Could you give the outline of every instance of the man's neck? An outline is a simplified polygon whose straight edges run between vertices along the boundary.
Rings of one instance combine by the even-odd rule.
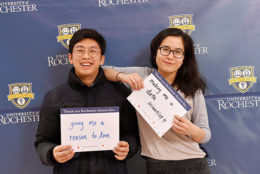
[[[99,70],[98,72],[97,70],[97,72],[88,76],[83,76],[85,77],[80,76],[82,77],[78,76],[78,77],[85,85],[89,86],[89,87],[93,85],[93,83],[97,77],[98,75]]]
[[[89,87],[92,86],[93,83],[95,79],[84,79],[86,80],[81,80],[83,83]]]

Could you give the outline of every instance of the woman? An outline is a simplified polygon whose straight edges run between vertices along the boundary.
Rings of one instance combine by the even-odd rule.
[[[152,41],[150,46],[151,56],[151,63],[158,71],[189,104],[192,108],[187,114],[182,117],[174,115],[173,127],[160,138],[138,113],[138,120],[142,150],[141,155],[146,158],[146,166],[148,174],[167,174],[171,173],[176,174],[209,174],[210,172],[205,156],[206,154],[199,148],[199,143],[205,143],[210,140],[211,134],[209,127],[205,100],[203,94],[205,91],[206,85],[200,76],[195,56],[193,42],[190,36],[181,30],[174,28],[167,28],[157,34]],[[121,81],[130,85],[132,89],[137,90],[143,87],[142,79],[146,78],[153,70],[152,68],[132,67],[127,67],[125,68],[120,68],[106,69],[105,74],[109,80]]]

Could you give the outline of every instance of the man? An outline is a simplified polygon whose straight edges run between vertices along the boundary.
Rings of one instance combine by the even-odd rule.
[[[35,147],[38,154],[43,164],[54,166],[54,173],[57,174],[112,174],[123,174],[127,173],[126,160],[132,156],[137,152],[139,145],[137,124],[135,110],[126,99],[129,94],[129,90],[117,82],[111,82],[106,79],[103,70],[99,67],[104,64],[105,58],[104,54],[106,47],[106,43],[102,35],[96,31],[91,29],[81,29],[74,34],[69,45],[69,61],[73,66],[69,73],[67,82],[45,94],[40,113],[40,120],[36,136]],[[120,140],[112,151],[105,151],[85,152],[75,153],[70,145],[60,145],[60,108],[77,107],[102,107],[105,106],[119,106],[120,114]]]

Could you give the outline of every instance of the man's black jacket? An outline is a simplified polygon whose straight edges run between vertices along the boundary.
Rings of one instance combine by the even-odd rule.
[[[100,67],[98,75],[91,87],[86,86],[75,74],[74,68],[72,68],[69,74],[68,80],[69,81],[45,94],[40,113],[40,120],[36,136],[35,146],[38,154],[43,164],[54,166],[54,174],[123,174],[127,174],[126,162],[125,160],[121,161],[117,160],[112,151],[106,151],[86,152],[76,153],[72,159],[65,163],[61,164],[55,161],[52,152],[54,147],[60,144],[60,108],[77,107],[96,107],[119,106],[120,110],[120,139],[129,142],[130,150],[128,154],[127,159],[134,155],[138,151],[139,143],[138,129],[135,109],[131,105],[125,98],[131,93],[125,86],[117,82],[111,82],[106,79],[103,71]]]

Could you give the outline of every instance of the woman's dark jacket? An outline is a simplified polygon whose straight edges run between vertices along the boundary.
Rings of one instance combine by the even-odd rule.
[[[106,79],[103,71],[100,67],[98,75],[91,87],[86,86],[75,74],[74,68],[72,68],[69,74],[68,81],[62,85],[46,93],[41,107],[40,116],[40,120],[36,136],[35,145],[36,150],[43,164],[54,166],[54,174],[123,174],[127,174],[126,162],[125,160],[121,161],[117,160],[112,151],[106,151],[84,152],[76,153],[72,159],[65,163],[61,164],[55,161],[52,152],[54,147],[60,144],[60,108],[73,107],[96,107],[119,106],[120,110],[120,139],[129,142],[130,150],[128,154],[127,159],[133,156],[138,151],[139,143],[138,129],[135,110],[127,100],[126,97],[131,93],[123,84],[116,82],[111,82]]]

